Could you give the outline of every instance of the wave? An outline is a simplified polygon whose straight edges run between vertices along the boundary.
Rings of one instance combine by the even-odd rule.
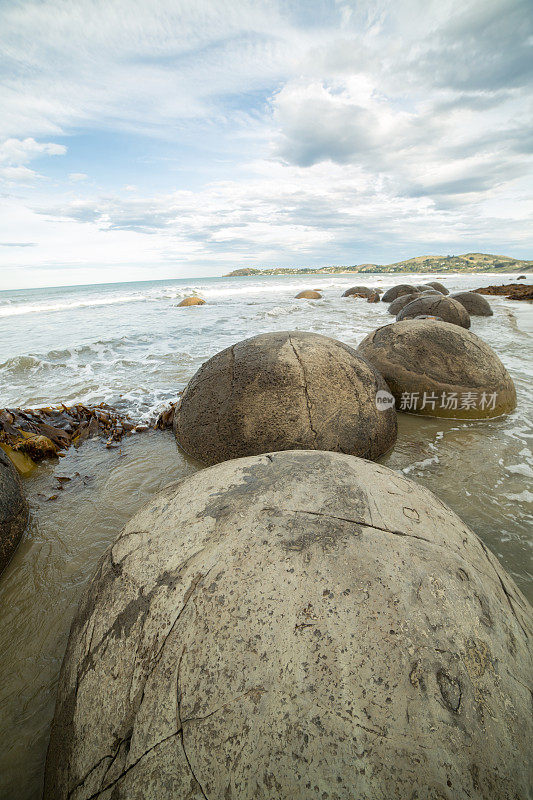
[[[129,295],[129,296],[88,299],[68,302],[60,302],[48,304],[29,304],[11,305],[0,307],[0,317],[8,317],[36,313],[45,313],[61,311],[66,311],[80,308],[102,306],[147,301],[145,300],[151,299],[143,295],[139,296]]]

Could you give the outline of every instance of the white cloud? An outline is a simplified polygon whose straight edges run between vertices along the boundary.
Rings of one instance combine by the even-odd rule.
[[[152,5],[140,0],[23,0],[0,8],[0,42],[5,64],[0,95],[0,176],[18,191],[26,222],[18,234],[38,243],[31,254],[37,265],[70,262],[82,268],[92,262],[165,264],[174,261],[193,270],[199,264],[228,265],[236,258],[256,262],[283,263],[396,260],[399,248],[411,255],[421,248],[506,250],[531,244],[527,215],[531,213],[532,24],[528,0],[328,0],[313,3],[289,0],[160,0]],[[98,154],[77,151],[69,190],[47,181],[30,167],[32,160],[65,153],[65,146],[52,142],[55,136],[81,133],[118,137],[128,131],[140,142],[127,170],[114,162],[102,143]],[[165,155],[150,173],[135,168],[149,138],[163,139],[177,159]],[[10,259],[24,255],[6,247]]]
[[[0,143],[0,163],[7,163],[11,165],[20,165],[28,163],[31,160],[44,155],[62,155],[66,153],[67,148],[63,145],[50,142],[38,142],[34,139],[29,137],[24,139],[9,138]]]

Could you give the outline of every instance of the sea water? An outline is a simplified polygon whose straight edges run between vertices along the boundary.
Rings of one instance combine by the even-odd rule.
[[[355,347],[374,328],[392,322],[385,303],[368,304],[365,300],[340,297],[345,289],[356,284],[383,288],[400,282],[417,283],[440,279],[453,291],[516,280],[516,275],[410,275],[312,275],[174,280],[0,292],[0,407],[38,407],[62,402],[109,403],[138,420],[152,421],[162,407],[175,399],[202,362],[220,350],[255,334],[278,330],[300,330],[325,334]],[[129,518],[159,489],[201,467],[178,451],[171,432],[152,432],[125,439],[117,450],[106,450],[102,442],[91,440],[58,461],[42,464],[24,484],[31,505],[31,521],[19,549],[0,579],[0,800],[38,800],[57,680],[71,621],[80,595],[103,552]],[[530,599],[532,595],[530,524],[531,520],[533,463],[531,438],[533,309],[532,305],[489,296],[495,315],[489,318],[472,317],[472,330],[495,350],[514,379],[519,400],[515,413],[499,419],[473,422],[434,419],[400,414],[397,446],[382,462],[428,487],[449,505],[488,545]],[[205,307],[177,308],[180,299],[195,293],[207,301]],[[295,300],[298,291],[317,288],[324,298],[317,301]],[[72,478],[60,490],[57,476]]]

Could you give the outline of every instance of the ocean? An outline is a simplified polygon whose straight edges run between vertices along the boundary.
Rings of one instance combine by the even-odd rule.
[[[107,403],[141,421],[152,422],[163,407],[174,400],[203,361],[239,340],[267,331],[300,330],[325,334],[355,347],[374,328],[392,322],[386,304],[340,297],[345,289],[356,284],[384,287],[400,282],[421,283],[438,279],[454,291],[516,280],[516,275],[431,275],[410,273],[406,276],[341,274],[172,280],[0,292],[0,407],[37,407],[60,403]],[[0,791],[1,800],[35,800],[39,797],[56,682],[72,617],[80,595],[102,553],[128,519],[161,487],[200,468],[177,449],[171,431],[153,431],[126,439],[117,450],[106,450],[103,443],[92,439],[57,462],[45,462],[24,482],[32,510],[28,532],[0,581]],[[494,318],[472,317],[472,330],[495,350],[516,382],[518,401],[516,412],[504,418],[475,422],[432,419],[400,414],[398,442],[382,462],[428,487],[457,512],[497,556],[529,598],[533,597],[530,535],[533,464],[531,439],[533,311],[531,305],[490,296]],[[178,308],[179,300],[196,293],[208,303],[202,307]],[[306,302],[294,299],[299,290],[317,288],[324,299]],[[56,476],[71,477],[60,490]]]

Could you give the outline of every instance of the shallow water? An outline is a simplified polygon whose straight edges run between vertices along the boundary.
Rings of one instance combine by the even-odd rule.
[[[333,336],[354,346],[376,326],[392,321],[384,305],[339,297],[345,287],[356,284],[387,286],[405,278],[346,276],[223,279],[0,293],[0,406],[45,404],[62,401],[107,401],[148,419],[163,401],[174,399],[202,361],[224,347],[261,331],[291,329],[309,330]],[[106,450],[100,442],[90,441],[58,462],[41,466],[26,482],[33,517],[24,540],[0,581],[0,800],[36,800],[39,796],[56,683],[70,623],[80,594],[105,548],[142,504],[167,483],[193,473],[199,466],[178,451],[170,432],[152,432],[125,439],[119,450]],[[482,537],[528,596],[532,598],[531,543],[528,533],[532,507],[531,384],[532,306],[489,297],[496,315],[491,319],[472,318],[472,329],[495,349],[515,379],[519,404],[513,415],[492,421],[464,422],[400,415],[398,444],[383,462],[427,486],[444,500]],[[454,289],[509,282],[505,276],[446,276],[444,283]],[[193,288],[210,303],[206,306],[182,310],[174,305]],[[295,301],[294,296],[300,289],[317,287],[324,293],[323,301]],[[72,477],[59,491],[56,475]],[[410,275],[407,282],[424,282],[424,276]]]

